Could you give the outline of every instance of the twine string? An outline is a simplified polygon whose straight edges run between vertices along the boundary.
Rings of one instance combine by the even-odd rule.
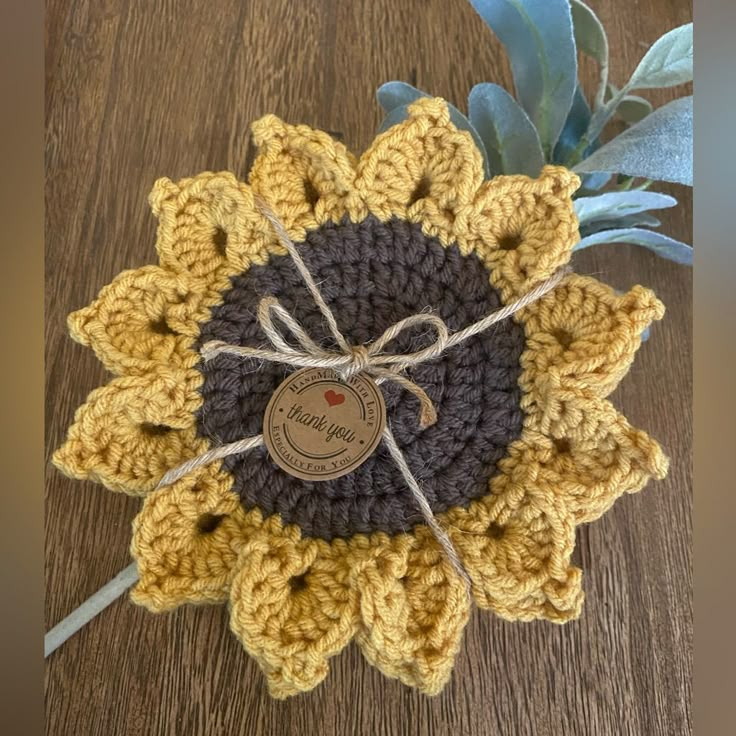
[[[321,293],[289,235],[284,225],[261,196],[254,194],[254,201],[260,212],[270,223],[280,243],[288,252],[315,302],[325,318],[332,333],[342,351],[348,355],[351,351],[351,347],[343,335],[338,326],[334,315],[324,300]]]
[[[399,373],[403,368],[421,363],[440,354],[449,338],[445,323],[436,315],[424,313],[410,316],[391,326],[375,341],[365,346],[351,346],[345,341],[347,348],[340,352],[324,349],[311,339],[296,319],[273,297],[264,297],[259,303],[257,315],[260,326],[271,344],[272,348],[241,346],[215,340],[207,342],[200,351],[205,363],[224,353],[246,358],[271,361],[298,367],[332,368],[344,382],[362,371],[381,382],[387,380],[394,381],[416,397],[420,404],[420,425],[425,428],[435,423],[437,419],[435,408],[426,392],[414,382]],[[405,330],[420,324],[430,325],[437,333],[436,341],[426,348],[404,355],[383,353],[383,348]],[[300,350],[288,343],[274,319],[275,315],[299,345]],[[325,309],[332,313],[325,303]],[[314,284],[310,274],[308,279]],[[333,316],[328,323],[335,321]]]
[[[460,559],[456,549],[449,536],[437,519],[432,510],[428,500],[408,465],[406,459],[389,427],[385,426],[383,434],[383,440],[390,454],[411,492],[417,505],[422,513],[429,528],[438,542],[442,547],[450,564],[459,574],[465,585],[468,597],[470,597],[471,580]]]
[[[166,472],[157,485],[155,491],[172,484],[197,468],[215,461],[232,455],[245,453],[263,444],[263,435],[259,434],[239,440],[235,442],[215,447],[187,461]]]

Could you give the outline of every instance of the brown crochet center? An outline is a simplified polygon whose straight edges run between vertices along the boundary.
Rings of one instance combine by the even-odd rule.
[[[435,514],[487,494],[489,481],[508,446],[521,433],[523,416],[520,406],[519,360],[524,348],[524,329],[510,317],[437,358],[412,369],[409,377],[426,390],[438,411],[438,423],[426,429],[419,428],[417,399],[391,382],[382,384],[389,424]],[[429,309],[440,316],[451,330],[459,330],[503,305],[477,255],[463,256],[455,245],[446,248],[415,225],[396,219],[383,223],[371,216],[359,223],[329,223],[309,233],[297,247],[350,344],[365,344],[377,338],[387,327],[405,317]],[[277,512],[285,523],[297,523],[305,536],[330,539],[380,531],[396,535],[424,521],[402,477],[383,445],[354,472],[331,481],[307,482],[290,476],[273,463],[263,447],[244,455],[225,458],[224,465],[234,475],[234,489],[246,509],[259,508],[266,516]],[[215,339],[234,344],[260,346],[267,344],[256,318],[257,305],[262,296],[276,296],[318,343],[335,348],[322,316],[288,256],[277,256],[236,276],[201,331],[199,345]],[[204,376],[202,407],[198,415],[198,433],[218,445],[261,433],[264,410],[273,392],[294,367],[222,355],[199,367]],[[424,347],[435,338],[426,328],[404,331],[389,348],[393,352],[410,352]]]

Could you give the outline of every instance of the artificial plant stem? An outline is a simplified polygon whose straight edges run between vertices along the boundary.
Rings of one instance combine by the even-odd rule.
[[[44,637],[44,657],[47,657],[103,610],[116,600],[138,580],[137,563],[132,563],[101,588],[58,624],[51,629]]]
[[[578,164],[582,160],[584,153],[594,140],[598,138],[607,124],[613,116],[620,103],[629,91],[628,84],[621,89],[607,103],[598,109],[593,115],[586,131],[566,163],[565,164],[569,169]]]
[[[589,145],[584,136],[565,162],[565,166],[570,169],[571,169],[581,161],[585,150]]]
[[[639,191],[646,190],[650,187],[653,182],[654,184],[654,180],[650,179],[644,179],[642,183],[641,183],[635,187],[633,187],[633,189]]]
[[[608,81],[608,62],[600,64],[600,79],[599,86],[594,101],[594,110],[597,110],[603,108]]]

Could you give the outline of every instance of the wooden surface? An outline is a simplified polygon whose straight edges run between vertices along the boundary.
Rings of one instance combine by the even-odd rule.
[[[576,257],[575,267],[625,289],[637,282],[653,287],[669,308],[613,399],[631,420],[659,439],[673,460],[669,478],[621,501],[602,520],[580,531],[576,556],[585,573],[586,604],[581,620],[561,627],[546,623],[512,624],[475,610],[450,684],[442,695],[430,700],[368,667],[354,645],[333,660],[330,677],[313,693],[281,702],[269,699],[259,671],[228,630],[225,608],[187,608],[157,617],[121,599],[47,660],[47,732],[55,736],[193,734],[360,734],[661,735],[690,734],[691,616],[691,272],[629,246],[606,246]],[[145,0],[47,0],[47,451],[49,457],[86,394],[107,379],[95,356],[66,337],[65,314],[88,303],[119,271],[154,261],[154,222],[145,200],[157,176],[184,177],[206,169],[229,169],[245,177],[250,156],[249,123],[266,112],[340,133],[353,152],[368,146],[381,117],[373,92],[383,80],[405,79],[463,106],[471,85],[483,80],[510,84],[508,65],[497,41],[464,0]],[[129,563],[130,524],[140,502],[87,483],[69,481],[47,466],[47,628],[51,627]],[[620,84],[650,43],[664,31],[691,20],[690,4],[681,0],[640,0],[635,3],[590,0],[608,29],[612,50],[612,79]],[[663,215],[665,232],[691,240],[690,191],[683,187],[662,187],[681,199],[680,207]],[[649,95],[658,105],[677,94],[667,90]]]

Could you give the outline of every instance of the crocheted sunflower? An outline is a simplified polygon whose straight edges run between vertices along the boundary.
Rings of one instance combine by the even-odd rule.
[[[383,444],[355,471],[331,481],[311,482],[290,476],[272,461],[264,447],[198,468],[171,485],[154,490],[165,472],[213,447],[260,433],[269,397],[293,368],[278,363],[243,361],[226,354],[205,363],[199,349],[209,340],[259,347],[265,340],[255,314],[261,297],[275,295],[317,342],[331,342],[323,318],[254,198],[261,197],[284,224],[351,345],[366,344],[404,317],[431,309],[456,331],[520,297],[567,263],[579,233],[570,195],[580,183],[571,171],[547,165],[538,179],[503,175],[484,182],[481,157],[468,134],[453,127],[442,99],[416,101],[407,120],[381,134],[359,161],[327,134],[267,116],[252,126],[259,152],[246,185],[229,173],[204,173],[177,183],[161,178],[149,198],[158,221],[157,248],[161,265],[126,271],[103,289],[95,303],[69,316],[71,336],[92,348],[115,378],[89,395],[53,460],[66,474],[146,498],[133,526],[132,552],[141,576],[131,598],[155,612],[190,603],[230,602],[231,628],[264,670],[271,693],[280,698],[315,687],[328,673],[328,660],[355,638],[367,659],[386,674],[433,695],[447,682],[470,610],[470,599]],[[622,296],[590,277],[570,274],[554,289],[521,311],[409,372],[434,402],[439,420],[428,428],[419,427],[416,398],[391,381],[381,385],[391,428],[438,521],[446,530],[472,582],[474,603],[507,619],[563,622],[578,616],[582,605],[581,571],[570,563],[577,525],[599,517],[621,493],[638,491],[650,477],[663,478],[668,463],[656,442],[630,425],[605,398],[630,367],[643,330],[665,310],[650,290],[637,286]],[[426,342],[426,330],[404,331],[390,347],[403,354]]]

